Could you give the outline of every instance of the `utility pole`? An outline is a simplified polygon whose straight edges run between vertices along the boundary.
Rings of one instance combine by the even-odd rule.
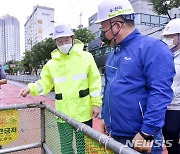
[[[82,13],[80,11],[80,23],[79,28],[80,30],[83,26],[82,25]]]

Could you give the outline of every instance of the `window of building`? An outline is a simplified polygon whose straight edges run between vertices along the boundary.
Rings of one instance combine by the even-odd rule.
[[[141,17],[141,23],[148,24],[146,25],[150,24],[151,21],[150,16],[151,15],[142,14]]]
[[[167,17],[158,16],[154,15],[144,14],[136,14],[135,23],[136,24],[142,24],[152,26],[163,26],[167,24],[169,20],[169,18]]]
[[[164,26],[165,25],[167,24],[169,20],[167,19],[169,18],[164,17],[160,17],[160,25]]]
[[[135,17],[135,24],[140,24],[141,22],[141,15],[140,14],[136,14]]]
[[[39,28],[38,33],[42,33],[42,30],[40,29]]]
[[[159,16],[151,16],[151,24],[156,25],[154,26],[159,26],[160,22],[159,20]]]
[[[38,20],[38,24],[42,24],[42,20]]]

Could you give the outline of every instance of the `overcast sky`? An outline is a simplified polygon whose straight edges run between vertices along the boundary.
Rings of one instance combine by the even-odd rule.
[[[37,6],[38,5],[43,6],[50,7],[55,9],[54,13],[55,21],[58,22],[63,22],[70,23],[72,28],[76,28],[79,25],[80,21],[80,11],[82,14],[82,23],[84,26],[88,26],[88,18],[92,15],[97,12],[98,6],[103,0],[0,0],[1,4],[0,5],[0,17],[6,14],[8,14],[15,17],[19,20],[20,24],[20,39],[21,55],[24,49],[24,25],[28,16],[33,12],[33,6]]]

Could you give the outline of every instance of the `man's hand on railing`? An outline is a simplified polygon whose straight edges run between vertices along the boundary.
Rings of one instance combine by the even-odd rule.
[[[140,152],[147,152],[147,154],[150,154],[151,152],[152,147],[153,143],[153,141],[146,141],[138,132],[138,135],[137,133],[133,139],[134,147],[134,149]]]
[[[30,89],[27,85],[27,87],[20,90],[19,97],[21,96],[25,97],[29,94],[30,90]]]

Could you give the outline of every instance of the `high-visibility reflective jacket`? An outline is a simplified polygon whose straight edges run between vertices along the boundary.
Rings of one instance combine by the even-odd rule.
[[[69,54],[63,54],[56,48],[51,54],[52,59],[47,62],[44,66],[40,75],[42,78],[34,83],[29,83],[28,85],[30,88],[30,93],[33,95],[46,95],[54,86],[56,96],[55,97],[55,103],[56,109],[69,116],[81,122],[89,121],[92,117],[92,107],[95,105],[100,107],[102,103],[101,88],[102,84],[101,79],[99,72],[92,55],[88,52],[83,51],[84,44],[79,40],[75,40],[75,43],[72,48]]]

